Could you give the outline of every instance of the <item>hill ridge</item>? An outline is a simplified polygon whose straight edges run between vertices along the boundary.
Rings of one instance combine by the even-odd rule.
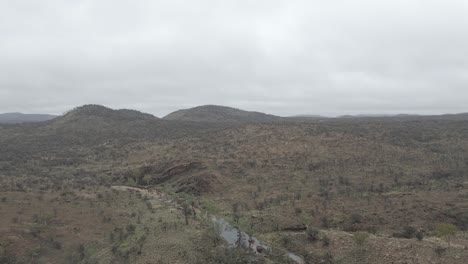
[[[79,106],[67,112],[60,118],[65,120],[79,118],[84,116],[89,117],[93,116],[96,117],[116,119],[129,120],[153,120],[160,119],[153,115],[135,110],[129,109],[113,109],[102,105],[94,104],[88,104]]]
[[[255,111],[248,111],[232,107],[227,106],[215,105],[204,105],[191,108],[178,110],[167,115],[162,119],[169,120],[189,121],[200,122],[269,122],[278,121],[282,119],[281,117],[263,113]]]

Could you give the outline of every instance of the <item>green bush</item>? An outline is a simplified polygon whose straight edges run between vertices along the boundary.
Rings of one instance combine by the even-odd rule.
[[[395,233],[394,232],[393,237],[400,238],[404,238],[408,239],[415,238],[418,231],[417,229],[411,226],[405,226],[402,231],[403,232]]]
[[[436,231],[437,235],[438,236],[443,238],[447,241],[448,245],[449,246],[450,246],[451,238],[455,235],[457,231],[457,227],[455,225],[451,224],[442,224],[438,226]]]
[[[369,234],[365,232],[358,232],[353,235],[353,239],[357,246],[361,247],[364,246],[369,236]]]
[[[329,237],[326,235],[324,235],[321,240],[322,240],[322,245],[323,247],[327,247],[329,246],[331,242]]]
[[[319,236],[319,230],[317,228],[311,227],[307,230],[306,235],[307,233],[307,240],[310,242],[314,242],[318,240]]]

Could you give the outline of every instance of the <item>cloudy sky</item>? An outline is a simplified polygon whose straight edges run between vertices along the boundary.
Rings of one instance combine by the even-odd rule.
[[[218,104],[282,115],[308,114],[417,113],[423,114],[468,112],[468,0],[301,0],[200,0],[194,1],[162,0],[0,0],[0,112],[61,113],[75,106],[90,103],[102,104],[114,108],[132,108],[162,116],[174,110],[205,104]]]

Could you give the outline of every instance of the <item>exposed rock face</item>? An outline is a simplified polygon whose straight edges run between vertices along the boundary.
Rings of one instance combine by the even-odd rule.
[[[220,184],[216,174],[207,170],[207,166],[203,163],[198,161],[192,161],[190,162],[177,162],[174,164],[168,164],[159,166],[155,165],[145,166],[140,169],[138,177],[139,182],[143,182],[143,177],[148,177],[151,179],[146,183],[151,185],[158,184],[169,184],[176,188],[176,192],[184,192],[199,195],[203,193],[211,192],[213,190],[214,186]]]
[[[153,165],[145,166],[140,169],[139,175],[142,179],[146,175],[150,175],[151,179],[150,184],[160,184],[178,178],[182,175],[187,176],[185,175],[197,173],[207,167],[200,162],[194,161],[192,162],[185,162],[177,163],[174,165],[161,165],[163,166]]]

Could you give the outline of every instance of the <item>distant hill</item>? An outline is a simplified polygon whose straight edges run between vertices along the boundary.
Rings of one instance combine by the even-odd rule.
[[[329,119],[329,117],[318,115],[294,115],[296,116],[291,116],[287,117],[288,120],[295,121],[316,121],[320,120]]]
[[[13,113],[3,113],[5,114],[0,114],[0,123],[16,123],[37,122],[42,122],[50,120],[57,117],[57,116],[45,114],[33,114]]]
[[[326,116],[318,115],[293,115],[295,116],[290,116],[290,118],[327,118]]]
[[[134,110],[122,109],[116,110],[100,105],[85,105],[75,108],[56,118],[48,122],[38,123],[27,123],[19,125],[0,126],[4,134],[3,141],[8,142],[9,146],[15,149],[27,149],[36,147],[40,149],[45,145],[50,149],[55,148],[59,149],[75,145],[82,145],[91,146],[101,144],[110,140],[117,142],[120,146],[139,140],[153,140],[156,138],[171,138],[189,135],[204,135],[208,131],[216,131],[230,125],[229,123],[213,123],[209,125],[193,122],[183,122],[162,120],[150,114],[144,113]],[[16,132],[6,133],[7,130]],[[24,137],[18,137],[19,133]],[[0,145],[2,141],[2,137],[0,137]]]
[[[46,127],[44,127],[44,135],[49,135],[49,129],[56,134],[64,137],[64,142],[86,142],[91,143],[104,140],[108,138],[128,138],[147,137],[153,135],[159,126],[159,118],[152,115],[134,110],[120,109],[122,110],[116,110],[100,105],[84,105],[75,108],[67,112],[62,116],[55,119]]]
[[[388,121],[404,121],[427,120],[435,120],[458,121],[463,121],[468,120],[468,113],[460,113],[456,114],[430,115],[405,114],[386,115],[384,114],[378,115],[380,114],[358,115],[345,115],[336,117],[335,119],[363,120],[372,120],[377,121],[375,120]]]
[[[343,115],[335,117],[337,118],[385,118],[402,117],[417,117],[420,115],[410,114],[359,114],[357,115]]]
[[[200,106],[188,109],[179,110],[169,114],[162,119],[169,120],[189,121],[202,122],[269,122],[282,120],[283,118],[277,116],[261,113],[260,112],[246,111],[234,108],[224,106],[210,105],[206,105],[204,106]]]
[[[457,114],[448,114],[437,116],[440,119],[457,120],[468,120],[468,113],[459,113]]]
[[[79,118],[90,117],[97,117],[115,120],[119,121],[127,120],[125,121],[146,120],[153,120],[160,119],[150,114],[144,113],[135,110],[123,109],[116,110],[100,105],[91,105],[84,105],[76,108],[66,113],[60,118],[66,120]]]

